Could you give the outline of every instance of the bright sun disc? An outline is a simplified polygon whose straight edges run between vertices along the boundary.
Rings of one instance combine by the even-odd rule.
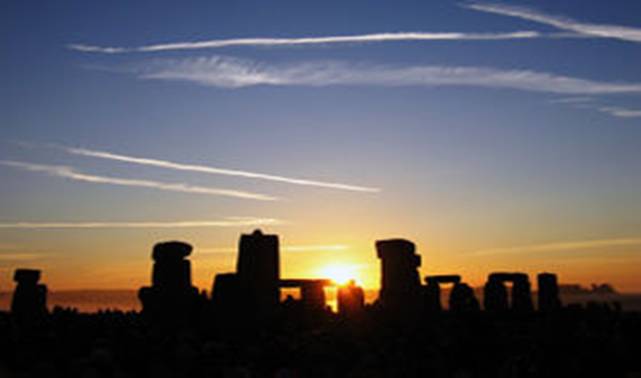
[[[355,266],[347,265],[330,265],[323,268],[320,273],[324,278],[328,278],[335,282],[336,284],[341,285],[347,284],[351,280],[357,280],[357,270]]]

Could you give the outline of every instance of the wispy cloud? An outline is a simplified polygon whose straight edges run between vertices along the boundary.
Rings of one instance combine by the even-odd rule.
[[[0,262],[15,262],[28,261],[37,260],[43,258],[45,255],[37,253],[0,253]]]
[[[471,253],[475,255],[488,255],[503,254],[524,253],[553,252],[572,251],[588,249],[615,247],[632,246],[641,245],[641,238],[618,238],[616,239],[605,239],[589,240],[562,242],[557,242],[517,246],[513,247],[498,248],[479,250]]]
[[[594,101],[594,99],[590,97],[566,97],[562,98],[559,98],[550,100],[549,103],[558,104],[582,104],[589,103]]]
[[[62,147],[64,151],[76,155],[91,157],[110,160],[175,170],[196,172],[208,174],[235,176],[256,179],[280,182],[290,184],[319,187],[343,190],[365,192],[377,192],[381,190],[377,188],[359,186],[340,183],[295,178],[268,174],[222,168],[202,165],[186,164],[163,160],[130,156],[110,152],[93,150],[82,148],[76,148]]]
[[[179,60],[154,61],[137,70],[139,77],[146,79],[186,81],[209,86],[225,88],[236,88],[260,85],[285,86],[325,86],[348,85],[409,86],[468,86],[492,88],[501,88],[569,95],[586,96],[598,94],[641,94],[641,83],[609,82],[597,81],[528,70],[513,69],[509,70],[471,66],[433,66],[429,65],[407,66],[398,66],[363,64],[344,62],[308,62],[273,65],[227,57],[214,56]]]
[[[105,47],[83,44],[69,44],[68,49],[85,52],[113,54],[136,52],[154,52],[178,50],[212,49],[236,46],[283,46],[358,43],[386,42],[397,41],[438,41],[495,40],[528,39],[542,37],[540,33],[533,31],[517,31],[504,33],[471,33],[449,32],[412,32],[378,33],[354,35],[292,38],[249,38],[217,39],[193,42],[182,42],[150,45],[135,47]]]
[[[604,113],[617,118],[637,118],[641,117],[641,109],[632,109],[616,106],[610,106],[600,105],[593,97],[569,97],[565,98],[551,99],[548,103],[567,105],[577,109],[586,109],[595,110],[599,112]]]
[[[641,29],[637,28],[617,25],[588,23],[580,22],[568,17],[547,14],[530,8],[497,3],[472,2],[461,5],[469,9],[518,18],[552,26],[559,29],[593,37],[611,38],[635,42],[641,42]]]
[[[77,181],[111,185],[148,188],[167,191],[230,197],[266,201],[276,200],[278,198],[262,194],[235,190],[190,185],[185,183],[171,183],[146,180],[122,178],[103,176],[85,174],[77,171],[70,167],[66,166],[58,166],[37,164],[15,161],[0,160],[0,165],[12,167],[28,171],[44,173],[52,176],[65,178]]]
[[[610,115],[615,117],[624,118],[637,118],[641,117],[641,109],[630,109],[619,107],[607,106],[597,108],[599,111]]]
[[[309,245],[285,245],[280,247],[280,250],[286,252],[325,252],[344,251],[349,249],[349,246],[344,244],[328,244],[324,245],[313,244]],[[213,247],[207,248],[199,248],[199,252],[207,254],[230,253],[235,253],[237,250],[237,248],[229,247]]]
[[[213,227],[243,227],[273,225],[282,224],[280,220],[269,218],[245,217],[228,217],[221,220],[204,220],[182,221],[155,221],[133,222],[10,222],[0,223],[0,229],[98,229],[105,228],[112,229],[117,228],[121,229],[128,228],[190,228]]]

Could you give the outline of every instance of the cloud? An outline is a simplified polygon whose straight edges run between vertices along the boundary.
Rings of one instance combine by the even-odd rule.
[[[283,223],[277,219],[267,218],[245,217],[228,217],[221,220],[205,220],[183,221],[156,221],[134,222],[10,222],[0,223],[0,229],[94,229],[107,228],[112,229],[117,228],[121,229],[128,228],[189,228],[212,227],[243,227],[254,226],[275,225]]]
[[[338,183],[303,179],[260,173],[207,166],[201,165],[185,164],[162,160],[136,157],[112,153],[81,148],[74,148],[62,147],[64,151],[76,155],[92,157],[103,159],[111,160],[175,170],[196,172],[208,174],[234,176],[287,183],[296,185],[311,186],[343,190],[363,192],[379,192],[381,189]]]
[[[540,33],[533,31],[518,31],[505,33],[474,33],[444,32],[440,33],[420,32],[377,33],[356,35],[291,38],[247,38],[221,39],[193,42],[183,42],[149,45],[129,48],[125,47],[105,47],[83,44],[69,44],[67,48],[83,52],[113,54],[136,52],[154,52],[180,50],[211,49],[238,46],[280,46],[329,44],[362,43],[400,41],[475,40],[495,40],[528,39],[541,37]]]
[[[641,110],[637,109],[629,109],[620,107],[608,106],[603,107],[598,108],[599,111],[610,115],[615,117],[624,118],[637,118],[641,117]]]
[[[524,253],[549,252],[572,251],[576,250],[602,248],[613,247],[632,246],[641,245],[641,238],[622,238],[618,239],[606,239],[590,240],[563,242],[558,242],[539,244],[527,245],[512,247],[488,249],[473,252],[474,255],[490,255],[501,254]]]
[[[547,14],[530,8],[509,5],[498,3],[474,3],[462,4],[463,7],[479,11],[513,17],[548,25],[552,26],[559,29],[576,33],[587,36],[603,38],[610,38],[634,42],[641,42],[641,28],[636,28],[616,25],[585,23],[566,17]]]
[[[550,100],[549,103],[558,104],[583,104],[592,102],[594,99],[590,97],[566,97],[564,98],[559,98]]]
[[[512,69],[508,70],[471,66],[435,66],[431,65],[401,66],[378,65],[341,62],[308,62],[273,65],[258,63],[254,61],[218,56],[176,60],[154,61],[137,69],[138,77],[146,79],[186,81],[208,86],[224,88],[237,88],[261,85],[284,86],[312,86],[361,85],[394,86],[466,86],[509,89],[570,95],[623,94],[641,94],[641,83],[611,82],[604,82],[528,70]]]
[[[631,109],[615,106],[602,106],[597,103],[594,98],[588,97],[569,97],[565,98],[551,99],[548,103],[556,104],[560,104],[572,106],[573,108],[580,109],[589,109],[598,111],[614,117],[623,118],[637,118],[641,117],[641,110],[637,109]]]
[[[234,190],[190,185],[185,183],[171,183],[146,180],[111,177],[85,174],[77,171],[70,167],[35,164],[15,161],[0,160],[0,165],[3,165],[33,172],[41,172],[52,176],[66,178],[77,181],[113,185],[135,187],[141,187],[167,191],[219,196],[266,201],[276,200],[277,198],[263,194]]]
[[[0,262],[14,262],[29,261],[41,259],[45,255],[37,253],[0,253]]]

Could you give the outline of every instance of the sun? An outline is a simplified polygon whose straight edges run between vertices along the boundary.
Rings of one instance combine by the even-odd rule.
[[[358,267],[354,265],[342,264],[331,264],[333,265],[328,265],[322,268],[319,272],[322,277],[330,279],[339,285],[343,285],[347,284],[350,280],[354,280],[358,283],[360,281],[358,278]]]

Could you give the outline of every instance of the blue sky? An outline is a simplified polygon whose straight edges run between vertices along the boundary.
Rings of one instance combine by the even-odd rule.
[[[164,238],[184,238],[209,251],[233,247],[239,234],[260,223],[292,245],[311,247],[284,257],[285,273],[314,275],[314,266],[335,259],[364,270],[366,284],[375,283],[376,263],[372,247],[374,239],[401,235],[416,241],[425,256],[424,272],[462,271],[476,284],[490,269],[559,270],[568,281],[609,280],[629,289],[641,289],[629,266],[639,262],[641,214],[641,147],[641,5],[635,2],[551,1],[498,3],[432,2],[278,2],[110,3],[63,2],[34,3],[16,1],[3,3],[0,102],[0,250],[1,288],[9,285],[9,271],[19,265],[42,266],[58,287],[121,287],[145,282],[150,244]],[[212,273],[233,265],[233,255],[213,253],[196,279],[207,286]],[[176,170],[171,162],[245,172],[221,174],[186,167]],[[170,228],[185,221],[213,222],[208,226]],[[202,41],[229,46],[200,48],[193,43]],[[289,179],[303,179],[322,183],[304,186]],[[312,246],[344,245],[328,252]],[[69,280],[67,264],[81,273]],[[132,158],[156,159],[162,163],[136,162]],[[255,172],[285,179],[251,177]],[[358,36],[347,42],[336,40],[336,36]],[[333,187],[327,183],[348,185],[358,190]],[[85,154],[72,153],[71,148],[84,148]],[[303,44],[295,38],[313,38]]]

